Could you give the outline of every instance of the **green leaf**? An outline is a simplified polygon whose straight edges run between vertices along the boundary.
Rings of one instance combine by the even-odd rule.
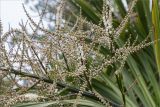
[[[73,0],[73,3],[77,3],[75,5],[77,4],[81,7],[82,11],[84,14],[84,16],[88,18],[88,19],[93,21],[93,23],[98,24],[100,20],[99,14],[98,14],[97,10],[93,8],[91,4],[90,4],[85,0]]]
[[[153,38],[155,41],[154,45],[156,58],[158,70],[159,72],[159,76],[160,74],[160,43],[158,39],[160,39],[160,17],[159,13],[158,0],[152,0],[152,21],[154,32],[154,37]]]
[[[138,67],[136,61],[132,58],[134,57],[129,56],[128,60],[127,61],[128,64],[130,68],[131,69],[134,76],[137,80],[138,84],[139,87],[142,94],[143,94],[142,98],[144,98],[142,100],[146,102],[144,104],[149,107],[156,107],[155,104],[155,103],[152,97],[150,92],[149,91],[144,79],[141,73],[141,71]]]
[[[72,100],[63,100],[57,101],[45,102],[41,102],[29,103],[25,103],[12,106],[15,107],[46,107],[50,105],[56,105],[60,103],[65,104],[63,105],[68,104],[72,104],[76,102],[78,105],[83,105],[91,107],[106,107],[101,104],[95,101],[95,102],[87,100],[79,99],[74,99]]]

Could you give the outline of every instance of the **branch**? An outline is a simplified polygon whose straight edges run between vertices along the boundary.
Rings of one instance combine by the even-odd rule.
[[[42,77],[32,74],[24,72],[18,71],[20,70],[10,69],[4,68],[0,68],[0,70],[4,71],[8,71],[6,72],[10,71],[10,73],[17,75],[19,75],[23,77],[28,77],[36,79],[41,81],[45,81],[44,82],[52,84],[52,83],[55,81],[44,77]],[[79,89],[72,86],[70,86],[64,83],[58,82],[55,84],[59,87],[64,88],[68,88],[69,91],[75,93],[79,93],[80,90]],[[94,94],[87,91],[83,91],[82,96],[84,96],[90,98],[91,98],[98,101],[98,99]]]

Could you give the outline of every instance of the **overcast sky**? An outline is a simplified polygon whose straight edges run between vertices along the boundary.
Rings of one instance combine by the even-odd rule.
[[[5,32],[8,31],[9,27],[9,25],[14,28],[19,28],[19,22],[21,22],[22,18],[25,23],[27,20],[27,18],[22,7],[22,3],[24,3],[24,0],[0,0],[0,18],[2,22],[3,27],[3,31]],[[25,5],[26,8],[28,12],[31,16],[35,16],[38,14],[36,13],[32,13],[34,12],[30,10],[28,6],[29,5]],[[39,18],[38,17],[34,17],[36,18],[32,18],[37,22]]]
[[[4,32],[8,30],[9,26],[9,23],[11,27],[18,27],[18,23],[22,20],[21,19],[25,20],[27,19],[23,11],[22,6],[23,0],[0,0],[0,15],[3,26],[3,30]]]

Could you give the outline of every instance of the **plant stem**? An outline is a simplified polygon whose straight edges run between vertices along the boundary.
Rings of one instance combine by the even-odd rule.
[[[44,82],[52,84],[54,81],[55,80],[48,79],[44,77],[42,77],[32,74],[24,72],[18,71],[20,70],[10,69],[4,68],[0,68],[0,70],[9,72],[10,70],[10,73],[17,75],[19,75],[23,77],[28,77],[36,79],[41,81],[45,81]],[[58,82],[56,83],[58,87],[64,88],[68,88],[69,91],[74,93],[78,93],[80,90],[79,89],[68,85],[64,83]],[[91,98],[98,101],[98,99],[94,94],[87,91],[83,91],[82,96],[84,96],[90,98]]]

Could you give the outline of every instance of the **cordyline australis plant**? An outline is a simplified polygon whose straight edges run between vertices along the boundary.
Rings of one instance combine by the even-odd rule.
[[[45,14],[45,10],[47,6],[47,2],[44,10],[40,16],[40,20],[38,24],[32,19],[27,11],[23,5],[24,10],[30,22],[30,27],[33,31],[32,33],[28,32],[26,26],[29,24],[20,23],[21,29],[11,29],[7,32],[3,34],[1,29],[0,44],[0,70],[1,88],[1,93],[0,98],[1,106],[7,107],[18,103],[31,102],[34,103],[27,103],[27,107],[41,106],[41,107],[54,105],[57,106],[74,107],[82,105],[82,106],[103,107],[122,106],[133,107],[134,105],[133,103],[125,98],[124,91],[121,84],[121,73],[126,61],[128,56],[133,53],[138,51],[152,44],[154,42],[148,42],[148,37],[139,44],[136,43],[136,38],[134,41],[130,41],[131,38],[128,38],[124,45],[120,47],[117,41],[118,41],[120,35],[124,29],[129,19],[133,12],[133,9],[137,1],[138,0],[133,0],[128,10],[127,14],[116,29],[112,24],[112,14],[110,2],[106,0],[103,1],[102,19],[99,26],[92,23],[83,18],[80,11],[80,16],[76,16],[77,18],[75,23],[73,27],[67,25],[67,22],[62,19],[65,4],[65,0],[61,0],[57,7],[55,26],[55,31],[53,32],[49,30],[44,28],[42,24],[41,25],[43,15]],[[99,92],[94,89],[92,81],[94,79],[98,79],[104,72],[108,67],[114,67],[115,69],[113,72],[119,82],[117,80],[122,95],[121,99],[123,100],[123,104],[118,104],[110,99],[105,98]],[[108,54],[104,55],[102,49],[107,50]],[[17,107],[26,106],[25,105],[17,105]],[[22,86],[18,83],[23,82]],[[93,102],[94,99],[97,102]],[[83,100],[88,99],[90,100]]]

